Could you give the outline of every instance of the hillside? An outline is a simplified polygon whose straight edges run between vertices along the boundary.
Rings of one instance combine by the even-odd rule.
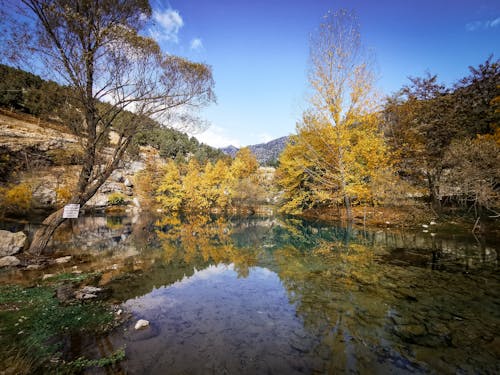
[[[248,146],[252,152],[256,157],[260,164],[265,165],[275,164],[286,145],[288,141],[289,136],[284,136],[271,141],[270,142],[253,145]],[[233,157],[235,156],[239,149],[232,145],[221,149],[221,151],[230,156]]]

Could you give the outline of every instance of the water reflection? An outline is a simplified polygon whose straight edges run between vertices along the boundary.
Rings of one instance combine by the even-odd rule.
[[[185,218],[167,217],[152,221],[102,220],[91,229],[100,235],[90,235],[114,246],[105,250],[92,246],[97,256],[86,266],[104,272],[101,282],[113,291],[113,297],[134,315],[129,325],[103,339],[88,338],[74,341],[73,355],[105,356],[126,344],[127,359],[114,370],[129,373],[233,373],[244,374],[267,373],[498,373],[500,369],[500,276],[498,270],[498,244],[481,239],[415,232],[363,231],[317,223],[271,218],[229,219],[199,216]],[[135,331],[132,326],[139,317],[151,321],[150,329]],[[71,238],[84,231],[73,228]]]

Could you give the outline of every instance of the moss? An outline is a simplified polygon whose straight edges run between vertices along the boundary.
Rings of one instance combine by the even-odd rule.
[[[60,356],[61,349],[58,338],[66,335],[84,332],[103,332],[114,326],[114,315],[109,305],[99,302],[81,304],[61,305],[55,297],[55,290],[61,281],[79,282],[93,276],[88,274],[75,275],[67,274],[57,275],[56,283],[28,288],[24,288],[14,285],[0,287],[0,344],[3,348],[0,354],[0,371],[15,368],[21,365],[30,367],[28,372],[44,372],[49,371],[53,365],[49,359]]]

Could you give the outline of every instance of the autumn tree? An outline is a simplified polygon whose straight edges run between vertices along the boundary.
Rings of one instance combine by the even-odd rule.
[[[460,193],[443,187],[450,182],[443,181],[443,175],[450,173],[450,169],[460,169],[466,165],[450,161],[450,155],[456,155],[459,148],[458,144],[463,144],[464,158],[477,160],[474,149],[478,147],[480,140],[473,141],[479,134],[483,137],[495,137],[499,117],[499,113],[495,111],[495,98],[498,94],[498,87],[500,80],[500,63],[490,58],[476,68],[469,66],[470,74],[450,88],[438,82],[437,76],[428,74],[424,77],[410,78],[410,83],[406,85],[397,93],[387,100],[384,110],[384,129],[389,144],[398,155],[398,170],[403,177],[417,186],[426,188],[428,197],[435,208],[439,208],[444,195]],[[451,173],[457,177],[461,172],[456,170]],[[481,164],[475,164],[475,168],[481,168]],[[453,144],[453,150],[447,151]]]
[[[156,198],[156,202],[163,208],[171,212],[179,211],[181,208],[184,196],[182,186],[181,176],[178,168],[176,164],[173,160],[169,160],[161,172],[163,172],[155,192]]]
[[[369,197],[369,183],[375,173],[388,165],[387,152],[383,139],[378,129],[378,123],[376,114],[377,103],[374,87],[374,75],[370,68],[370,59],[361,44],[358,23],[355,15],[344,10],[326,14],[317,33],[311,38],[309,82],[312,90],[311,108],[304,113],[302,121],[297,125],[297,138],[287,147],[292,147],[301,152],[300,157],[306,160],[303,167],[310,180],[309,185],[319,199],[342,203],[346,210],[347,220],[353,220],[351,207],[353,199],[363,200]],[[287,164],[283,157],[279,162]]]
[[[152,116],[158,121],[170,120],[178,107],[195,107],[206,104],[214,100],[211,69],[205,65],[191,62],[179,57],[163,54],[155,41],[141,33],[147,26],[153,12],[147,0],[109,0],[99,1],[77,0],[21,0],[17,5],[4,5],[10,13],[12,39],[38,66],[42,65],[50,78],[71,88],[71,112],[75,121],[74,132],[82,138],[83,161],[76,188],[68,203],[84,205],[106,180],[122,158],[134,135],[147,117]],[[41,254],[56,228],[64,221],[62,208],[48,216],[34,236],[29,250],[34,254]],[[103,151],[108,144],[107,137],[110,129],[116,129],[118,138],[105,158]],[[25,20],[24,24],[19,25],[18,19]],[[108,105],[99,105],[105,101]]]

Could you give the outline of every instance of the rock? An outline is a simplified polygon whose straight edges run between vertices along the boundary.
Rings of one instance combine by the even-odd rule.
[[[120,170],[116,170],[111,174],[110,179],[116,182],[123,183],[124,179],[125,179],[122,171]]]
[[[4,230],[0,230],[0,257],[14,255],[21,251],[24,247],[27,239],[26,235],[22,231],[14,233]]]
[[[103,289],[98,287],[88,286],[84,286],[80,291],[84,293],[88,293],[95,294],[102,293],[103,291]]]
[[[62,303],[66,303],[74,298],[75,294],[73,287],[70,285],[62,285],[57,288],[56,292],[56,296],[58,300]]]
[[[430,227],[426,224],[422,224],[422,228],[427,228]]]
[[[140,203],[137,197],[134,197],[132,201],[134,205],[135,206],[139,208],[141,207]]]
[[[149,321],[142,319],[141,319],[137,321],[134,328],[136,329],[134,330],[139,330],[149,326]]]
[[[145,169],[146,165],[144,162],[140,161],[132,161],[127,167],[128,173],[135,174],[140,171]]]
[[[16,266],[20,264],[20,260],[17,258],[13,256],[6,256],[1,258],[0,259],[0,267],[3,267]]]
[[[86,206],[94,208],[103,208],[107,206],[108,202],[108,198],[106,194],[97,193],[87,202]]]
[[[31,264],[26,267],[27,270],[38,270],[42,268],[43,268],[43,266],[38,264]]]
[[[35,190],[32,195],[33,201],[33,205],[36,207],[49,207],[53,206],[56,202],[57,195],[55,190],[42,185]]]
[[[101,288],[90,286],[86,286],[76,292],[75,295],[76,299],[81,300],[86,300],[95,299],[104,295],[105,291],[103,288]]]
[[[96,299],[98,296],[96,294],[88,293],[82,293],[81,291],[77,291],[75,294],[76,299],[81,300],[85,300]]]
[[[72,256],[63,256],[65,257],[60,257],[54,260],[55,263],[60,264],[66,263],[70,261],[72,258]]]
[[[127,187],[132,188],[134,186],[132,182],[127,178],[126,178],[124,182],[124,185]]]
[[[433,225],[435,225],[438,224],[434,221],[432,221],[428,224]]]
[[[55,276],[55,274],[44,274],[42,278],[42,280],[46,280]]]
[[[101,186],[99,190],[100,193],[123,193],[123,185],[122,185],[118,183],[111,182],[107,182]],[[127,181],[126,179],[125,182]]]

